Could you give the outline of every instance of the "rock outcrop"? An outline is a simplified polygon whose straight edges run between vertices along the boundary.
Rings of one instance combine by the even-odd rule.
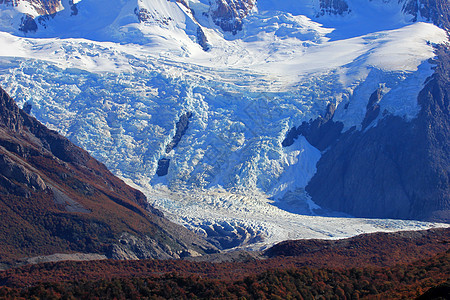
[[[317,15],[317,16],[330,15],[343,15],[350,12],[351,10],[346,0],[320,0],[319,7],[319,11]]]
[[[19,30],[25,33],[32,32],[36,32],[38,28],[37,24],[35,20],[32,16],[28,15],[24,15],[21,20],[21,23],[19,27]]]
[[[17,7],[21,2],[25,2],[28,7],[33,11],[34,11],[36,15],[50,15],[55,13],[61,10],[62,6],[62,1],[60,0],[0,0],[0,4],[3,4],[9,6]]]
[[[178,144],[183,136],[186,132],[188,128],[189,124],[189,119],[193,116],[192,112],[187,112],[180,116],[180,117],[176,124],[176,131],[171,141],[166,147],[165,151],[166,153],[170,153]]]
[[[160,177],[164,176],[168,174],[168,170],[170,165],[170,159],[166,158],[161,158],[158,162],[157,171],[156,169],[156,174]]]
[[[204,32],[200,26],[198,26],[197,31],[197,43],[201,46],[204,51],[208,51],[210,48],[209,44],[208,46],[208,41],[206,36]]]
[[[42,191],[46,190],[47,186],[40,176],[26,168],[21,164],[14,161],[5,154],[0,154],[0,180],[5,184],[9,185],[13,192],[17,190],[13,188],[15,182],[20,184],[24,184],[28,187],[34,190],[38,191]],[[20,188],[19,184],[16,188]],[[25,195],[28,196],[28,194]]]
[[[378,121],[377,125],[362,131],[352,129],[342,134],[336,142],[323,155],[317,165],[317,172],[309,183],[306,189],[316,203],[323,207],[361,217],[394,218],[430,220],[450,222],[450,117],[449,113],[450,75],[450,49],[441,46],[435,73],[428,81],[417,99],[421,107],[419,115],[411,123],[397,116],[388,115]],[[377,90],[369,100],[367,114],[362,126],[367,126],[374,118],[377,110],[376,102],[381,95]]]
[[[211,5],[209,13],[213,20],[216,25],[220,27],[223,31],[230,32],[233,34],[235,34],[242,29],[243,23],[243,19],[248,15],[255,5],[256,1],[254,0],[214,0]]]
[[[333,118],[336,107],[334,104],[329,104],[327,108],[327,112],[323,115],[316,119],[309,122],[303,122],[298,128],[294,127],[289,131],[285,139],[283,140],[282,145],[283,147],[287,147],[293,144],[295,139],[297,139],[299,135],[303,135],[308,141],[312,145],[318,149],[322,151],[334,143],[339,137],[341,133],[344,125],[340,122],[334,122]]]
[[[389,5],[393,2],[401,6],[398,8],[405,14],[411,16],[411,21],[414,22],[422,20],[433,23],[441,28],[450,29],[450,6],[447,0],[370,0],[366,0],[369,2],[382,2],[381,4]],[[317,12],[316,17],[327,15],[339,15],[343,16],[352,12],[351,2],[344,0],[320,0]],[[371,9],[369,5],[367,9]]]
[[[21,19],[21,21],[17,29],[24,33],[31,33],[35,32],[39,29],[39,25],[45,28],[46,26],[46,21],[50,18],[54,17],[57,13],[65,9],[71,9],[71,16],[78,15],[78,10],[77,6],[73,0],[68,0],[69,7],[63,7],[63,0],[0,0],[0,5],[3,5],[11,7],[17,7],[21,6],[27,8],[27,13],[24,13]]]
[[[413,16],[412,21],[417,21],[421,18],[427,21],[432,22],[441,28],[450,29],[450,6],[448,0],[402,0],[403,4],[402,11],[407,14]]]
[[[378,104],[382,97],[382,90],[383,89],[379,88],[377,90],[372,93],[369,99],[369,101],[366,107],[366,114],[364,119],[362,123],[362,129],[364,130],[368,126],[379,116],[380,110],[380,105]]]
[[[175,126],[176,130],[175,134],[170,142],[166,145],[165,152],[168,154],[176,147],[187,130],[189,125],[189,119],[193,116],[192,112],[187,112],[182,114],[177,122]],[[166,158],[161,158],[158,162],[156,173],[159,177],[167,175],[169,169],[170,163],[170,159]]]

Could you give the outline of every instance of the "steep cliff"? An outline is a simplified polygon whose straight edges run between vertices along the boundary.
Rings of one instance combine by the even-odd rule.
[[[438,50],[438,57],[435,73],[427,82],[417,99],[421,107],[420,114],[410,122],[398,117],[388,115],[379,121],[377,125],[366,130],[350,130],[342,134],[336,143],[325,152],[317,165],[317,172],[306,188],[316,203],[326,208],[345,212],[357,216],[387,218],[399,218],[450,221],[450,135],[449,111],[450,75],[450,50],[441,46]],[[372,108],[368,103],[368,115]]]

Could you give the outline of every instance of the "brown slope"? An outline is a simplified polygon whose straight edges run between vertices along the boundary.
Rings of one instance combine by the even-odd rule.
[[[105,166],[91,157],[88,153],[54,131],[50,130],[18,108],[14,101],[0,88],[0,211],[1,215],[0,230],[0,262],[9,262],[21,258],[40,255],[47,255],[59,252],[68,253],[78,252],[103,254],[115,258],[175,258],[196,253],[215,252],[214,248],[186,230],[165,220],[161,213],[147,204],[145,196],[137,190],[130,187],[107,170]]]

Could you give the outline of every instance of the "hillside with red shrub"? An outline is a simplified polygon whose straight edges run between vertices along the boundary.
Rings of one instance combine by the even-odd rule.
[[[35,284],[0,288],[0,297],[4,299],[30,299],[34,297],[46,299],[138,299],[142,298],[165,299],[328,299],[410,299],[421,295],[429,289],[435,294],[442,293],[442,284],[449,280],[450,268],[450,253],[447,252],[430,258],[407,264],[399,264],[389,267],[365,267],[338,269],[324,268],[296,267],[284,265],[284,259],[271,260],[272,267],[262,271],[255,271],[253,263],[245,264],[247,271],[233,278],[226,276],[215,279],[187,273],[183,267],[192,267],[189,263],[177,261],[173,262],[179,267],[177,272],[148,276],[137,276],[131,273],[124,277],[108,276],[102,279],[43,282]],[[33,268],[41,271],[53,269],[50,264],[32,267],[29,271],[33,273]],[[207,272],[206,266],[195,262],[196,268]],[[146,263],[140,261],[135,267],[145,267]],[[219,269],[226,270],[222,264]],[[53,266],[57,270],[62,266]],[[213,272],[218,270],[211,266]],[[30,274],[22,273],[22,277]],[[83,265],[89,264],[83,261]]]
[[[450,229],[435,229],[426,231],[377,234],[367,234],[348,239],[336,241],[323,241],[311,240],[283,242],[268,251],[272,257],[264,256],[258,257],[239,253],[240,261],[232,261],[217,263],[187,260],[133,260],[129,261],[111,260],[77,262],[71,261],[29,265],[0,272],[0,285],[21,292],[23,287],[46,286],[46,282],[51,284],[47,287],[70,289],[74,288],[89,289],[82,283],[107,286],[115,282],[125,282],[133,287],[136,283],[133,278],[156,281],[164,286],[168,282],[172,285],[174,280],[187,284],[186,280],[200,281],[207,286],[222,286],[227,287],[229,283],[240,285],[250,278],[269,276],[282,277],[288,282],[300,273],[307,272],[308,276],[312,274],[337,274],[342,277],[334,278],[334,283],[321,279],[328,293],[336,292],[339,285],[343,291],[347,283],[347,291],[354,290],[351,286],[359,284],[358,289],[369,296],[368,289],[379,293],[391,293],[393,288],[403,289],[401,294],[408,290],[423,292],[428,288],[449,279],[449,251]],[[281,254],[280,250],[285,248],[287,244],[295,245],[290,253]],[[378,282],[375,290],[366,283],[358,283],[357,280]],[[219,291],[211,291],[216,296],[220,295]],[[311,278],[306,278],[306,283],[311,282]],[[302,245],[302,251],[298,250],[298,245]],[[405,278],[398,278],[401,273]],[[159,285],[158,289],[166,290]],[[398,272],[391,276],[390,272]],[[404,270],[410,270],[407,275]],[[358,245],[357,251],[353,249]],[[334,244],[330,248],[329,243]],[[414,271],[414,267],[420,268]],[[350,280],[351,276],[357,276]]]
[[[264,253],[269,257],[295,257],[302,260],[306,265],[321,267],[353,267],[365,265],[380,266],[391,266],[398,263],[406,263],[434,255],[438,253],[447,251],[450,246],[450,228],[444,228],[442,229],[434,229],[423,231],[404,231],[389,233],[379,233],[365,234],[347,239],[333,240],[318,240],[314,239],[308,240],[282,241],[269,249]]]

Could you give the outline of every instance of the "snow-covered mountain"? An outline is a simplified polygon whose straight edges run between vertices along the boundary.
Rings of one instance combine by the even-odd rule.
[[[400,21],[409,22],[423,21],[432,22],[441,27],[445,27],[449,20],[448,13],[448,2],[440,0],[320,0],[290,1],[222,0],[174,1],[116,0],[105,3],[101,1],[79,0],[2,0],[0,3],[3,7],[2,28],[17,33],[29,33],[39,31],[47,28],[49,24],[58,30],[38,34],[48,36],[53,34],[59,37],[66,35],[71,37],[78,36],[100,37],[106,32],[120,28],[123,34],[137,23],[159,23],[162,27],[171,25],[190,31],[188,19],[201,26],[212,27],[216,26],[225,32],[236,34],[243,29],[243,25],[245,18],[259,11],[275,11],[289,13],[295,15],[306,15],[313,18],[323,19],[329,16],[347,16],[351,18],[351,23],[355,26],[355,19],[364,20],[363,28],[368,28],[370,21],[375,21],[378,28],[388,25],[392,26]],[[383,25],[376,21],[378,15],[383,17]],[[103,36],[103,38],[111,39],[111,36]]]
[[[352,166],[365,171],[351,176],[369,178],[370,192],[381,190],[373,199],[363,194],[365,181],[357,181],[358,197],[339,180],[345,191],[335,196],[317,191],[336,191],[332,178],[320,179],[325,174],[346,178],[323,167],[341,133],[369,131],[388,116],[397,117],[412,125],[422,110],[417,97],[434,70],[435,45],[448,43],[448,1],[324,0],[298,1],[247,0],[183,1],[151,0],[71,1],[54,2],[42,1],[7,1],[0,5],[0,84],[38,119],[86,149],[115,173],[145,191],[152,204],[162,209],[175,220],[206,236],[219,236],[215,241],[222,247],[279,241],[285,239],[308,237],[323,238],[350,236],[362,232],[430,227],[434,224],[411,221],[375,220],[348,218],[334,210],[370,217],[432,218],[436,215],[415,215],[409,207],[416,197],[413,190],[396,194],[402,202],[383,203],[386,215],[380,215],[378,205],[369,210],[378,214],[370,215],[353,205],[332,205],[328,202],[358,201],[376,203],[392,190],[402,189],[400,180],[391,187],[373,181],[388,177],[371,175],[369,166]],[[442,211],[437,219],[448,220],[448,200],[439,193],[439,202],[431,209]],[[388,173],[397,172],[396,168],[384,169]],[[449,141],[444,137],[444,151]]]

